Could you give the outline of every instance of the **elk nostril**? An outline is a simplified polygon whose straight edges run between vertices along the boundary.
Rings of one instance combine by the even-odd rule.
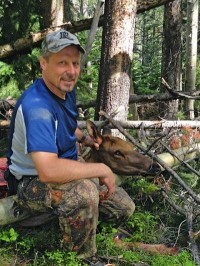
[[[153,174],[153,175],[157,174],[161,172],[161,168],[160,165],[155,162],[153,162],[150,166],[148,172],[148,174]]]

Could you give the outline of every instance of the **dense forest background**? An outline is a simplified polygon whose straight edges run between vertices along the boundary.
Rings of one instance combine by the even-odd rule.
[[[157,94],[166,90],[161,84],[161,77],[168,77],[167,81],[173,90],[184,90],[186,81],[185,79],[186,71],[186,58],[187,30],[187,1],[177,1],[181,3],[181,10],[176,10],[181,20],[182,26],[175,30],[181,30],[181,36],[169,35],[169,25],[166,33],[165,25],[167,17],[170,13],[176,11],[170,10],[165,14],[167,4],[144,12],[141,5],[141,11],[136,17],[133,53],[133,58],[131,66],[132,88],[132,93],[139,94]],[[64,5],[64,16],[61,21],[48,17],[57,12],[55,8],[59,9],[59,2],[49,5],[44,1],[36,2],[27,0],[26,4],[19,1],[12,1],[6,0],[1,2],[0,7],[0,26],[1,24],[0,33],[1,37],[0,42],[2,52],[6,45],[15,46],[17,41],[20,48],[20,42],[23,38],[27,38],[33,33],[41,32],[56,25],[61,26],[66,24],[75,25],[70,29],[78,35],[83,45],[85,44],[89,35],[89,29],[85,30],[79,28],[75,22],[87,19],[93,16],[96,5],[96,1],[65,1],[70,3]],[[36,77],[40,76],[40,71],[38,62],[38,58],[40,51],[40,41],[25,49],[21,48],[19,51],[15,50],[15,53],[5,57],[1,56],[0,60],[0,98],[4,99],[10,96],[18,98],[21,93]],[[98,86],[99,76],[100,65],[101,55],[102,33],[102,27],[99,27],[86,62],[82,70],[82,74],[78,84],[77,92],[79,101],[83,102],[87,102],[92,99],[95,100]],[[173,45],[171,38],[180,38],[174,42],[176,46],[179,41],[179,62],[181,59],[181,64],[179,67],[179,84],[170,81],[167,67],[163,67],[167,54],[164,54],[164,47],[168,42],[169,50],[173,51]],[[164,116],[162,112],[155,114],[155,109],[158,113],[159,111],[155,106],[147,105],[148,115],[141,114],[141,105],[139,104],[138,109],[140,114],[140,118],[152,118],[151,111],[153,116]],[[200,73],[199,50],[196,57],[196,65],[195,72],[196,76],[194,89],[198,91],[200,84]],[[176,112],[176,118],[182,119],[187,118],[183,102],[181,101]],[[195,100],[195,117],[198,117],[199,107],[199,103]],[[172,64],[171,71],[178,71]],[[170,27],[178,27],[176,22]],[[149,4],[156,2],[149,0]],[[168,112],[171,110],[163,109]],[[139,4],[144,2],[138,1]],[[174,64],[178,64],[177,60]],[[157,101],[156,106],[159,106]],[[164,1],[157,1],[159,3]]]
[[[200,231],[199,194],[200,184],[199,139],[192,139],[199,131],[199,127],[174,128],[146,130],[140,125],[139,130],[127,130],[145,149],[147,155],[161,154],[164,161],[174,149],[178,149],[180,157],[165,168],[161,176],[155,178],[127,177],[121,184],[128,192],[136,204],[136,211],[133,216],[120,232],[126,236],[128,242],[136,241],[155,244],[161,243],[174,247],[178,246],[180,250],[175,256],[144,252],[136,249],[126,250],[122,247],[113,246],[112,237],[118,231],[105,223],[100,224],[97,241],[100,254],[104,257],[112,259],[115,265],[191,266],[200,265]],[[41,76],[38,60],[41,42],[47,32],[62,27],[77,35],[83,46],[86,45],[88,53],[84,59],[80,78],[77,84],[77,98],[80,109],[80,121],[88,118],[96,120],[99,109],[105,106],[105,111],[109,113],[109,105],[119,105],[117,97],[111,97],[113,102],[104,104],[106,93],[114,92],[108,90],[101,93],[104,88],[104,69],[107,70],[106,57],[110,50],[106,46],[108,40],[114,40],[111,35],[105,34],[105,28],[111,34],[107,27],[115,25],[110,17],[116,18],[118,10],[127,13],[118,7],[119,3],[131,6],[136,5],[136,1],[106,0],[104,6],[104,1],[90,0],[41,0],[37,1],[1,0],[0,8],[0,107],[4,107],[5,100],[12,97],[18,99],[21,94],[36,78]],[[126,27],[122,32],[124,47],[132,40],[133,45],[127,72],[130,79],[130,85],[127,91],[122,92],[129,98],[127,120],[144,120],[152,121],[156,120],[193,121],[198,123],[200,115],[199,93],[200,89],[199,12],[197,0],[152,0],[146,1],[138,0],[135,12],[134,35],[134,41],[127,36]],[[64,253],[60,248],[58,226],[54,222],[38,228],[22,228],[18,225],[5,226],[0,228],[0,266],[15,265],[58,265],[77,266],[84,265],[77,258],[75,253]],[[0,126],[0,155],[5,157],[6,151],[5,128]],[[188,146],[195,151],[195,156],[187,157]],[[9,113],[1,113],[1,119],[10,119]],[[90,32],[96,16],[98,27]],[[93,33],[92,42],[88,49],[88,41]],[[186,139],[186,147],[177,146],[177,142],[182,145]],[[195,29],[197,38],[193,40],[191,36],[195,35]],[[116,22],[120,21],[120,14]],[[97,16],[97,6],[99,12]],[[110,77],[105,76],[105,80]],[[122,70],[124,66],[122,61]]]

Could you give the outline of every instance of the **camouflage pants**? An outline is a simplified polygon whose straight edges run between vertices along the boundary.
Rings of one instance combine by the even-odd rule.
[[[106,200],[102,201],[98,200],[102,190],[107,189],[98,184],[98,179],[85,179],[73,181],[65,184],[53,185],[41,183],[37,177],[32,179],[26,178],[19,182],[18,189],[18,198],[20,205],[33,211],[46,212],[51,210],[58,215],[60,226],[63,232],[63,245],[68,250],[76,251],[81,259],[92,256],[97,252],[96,247],[96,231],[98,219],[105,221],[111,221],[118,225],[121,224],[129,218],[134,211],[135,207],[134,203],[125,191],[119,187],[116,188],[116,192]]]

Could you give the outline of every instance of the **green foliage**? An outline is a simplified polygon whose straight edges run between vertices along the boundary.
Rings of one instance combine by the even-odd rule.
[[[152,61],[151,68],[150,70],[150,66],[146,66],[142,65],[139,61],[137,61],[135,56],[133,66],[132,72],[133,70],[133,81],[134,93],[139,94],[150,94],[157,93],[159,92],[160,78],[160,72],[161,62],[157,60],[159,59],[155,57]]]
[[[15,228],[11,228],[7,230],[2,230],[4,231],[0,232],[0,241],[7,242],[9,243],[12,242],[16,241],[18,237],[18,233],[13,229]]]
[[[0,33],[1,37],[0,45],[1,44],[10,43],[31,33],[29,32],[39,31],[40,29],[40,22],[42,9],[41,11],[38,7],[38,3],[32,0],[22,1],[16,1],[4,0],[0,5],[2,8],[2,10],[0,9],[1,14],[0,19],[0,25],[2,25]]]
[[[192,260],[191,256],[188,251],[184,251],[175,256],[167,256],[156,254],[153,256],[147,253],[140,252],[124,251],[123,256],[124,259],[128,262],[136,262],[141,261],[141,257],[143,262],[144,260],[148,265],[155,266],[181,266],[179,265],[186,266],[195,266],[195,264]]]
[[[151,182],[150,182],[144,178],[140,178],[136,180],[133,180],[136,178],[128,178],[123,186],[128,193],[132,196],[135,201],[136,197],[138,199],[142,197],[142,198],[146,197],[151,196],[158,192],[159,188],[159,187]]]
[[[113,241],[113,237],[117,232],[116,228],[114,228],[112,224],[110,224],[102,223],[100,232],[97,235],[97,249],[99,254],[103,256],[107,256],[107,254],[110,254],[110,256],[116,256],[118,253],[119,249],[117,248],[116,247]]]
[[[84,265],[77,257],[76,252],[66,252],[65,250],[61,249],[59,245],[62,236],[58,228],[57,222],[52,224],[49,224],[44,227],[28,229],[9,227],[10,226],[0,228],[0,257],[4,256],[7,261],[7,256],[12,260],[16,255],[26,260],[29,266],[33,265],[34,266],[38,265],[39,266],[53,265],[66,266],[77,266]],[[4,245],[6,248],[6,254],[3,253],[5,252]],[[0,264],[1,266],[5,265]]]
[[[112,240],[117,231],[112,225],[107,225],[104,223],[102,228],[98,235],[97,234],[98,251],[102,256],[107,257],[113,257],[117,258],[118,264],[116,265],[121,265],[126,266],[131,265],[139,262],[146,263],[151,266],[177,266],[181,265],[186,266],[196,266],[192,259],[191,255],[188,251],[184,250],[175,256],[163,255],[145,252],[136,248],[132,250],[125,250],[122,245],[121,247],[116,247]],[[128,224],[129,230],[130,232],[131,227],[134,228],[133,237],[124,239],[124,241],[133,242],[140,241],[148,243],[152,242],[155,243],[155,227],[157,227],[159,221],[157,217],[147,212],[144,213],[140,212],[136,212],[131,218]]]
[[[178,120],[182,120],[186,119],[186,116],[183,111],[181,111],[181,110],[177,112],[176,117]]]
[[[198,183],[199,178],[196,174],[189,172],[183,172],[179,174],[181,175],[180,176],[191,188],[192,186],[195,191],[196,184]]]
[[[46,252],[45,256],[46,255],[48,259],[48,264],[53,265],[60,265],[75,266],[79,266],[83,265],[77,257],[75,252],[68,252],[68,253],[58,250],[56,250],[52,252]]]
[[[98,76],[100,60],[100,51],[99,47],[101,46],[101,39],[102,29],[98,29],[96,37],[93,44],[92,43],[92,48],[88,58],[89,65],[83,67],[81,75],[77,84],[77,100],[82,103],[86,103],[90,100],[92,100],[96,99],[97,88],[98,84]],[[82,44],[86,43],[87,36],[86,33],[79,33],[77,36]]]
[[[41,239],[40,240],[38,239],[33,238],[35,237],[31,237],[27,235],[24,238],[21,234],[21,237],[19,241],[18,242],[18,247],[21,251],[22,252],[27,255],[30,253],[28,252],[35,250],[35,248],[37,245],[37,243],[40,243]]]
[[[0,84],[2,87],[3,83],[6,83],[7,82],[7,78],[10,76],[15,74],[15,72],[12,66],[6,63],[0,61],[0,68],[1,80],[1,84]]]
[[[41,16],[40,11],[41,11],[38,7],[38,3],[32,0],[22,1],[17,1],[5,0],[1,1],[0,8],[0,45],[12,43],[18,39],[23,37],[27,37],[31,32],[36,32],[40,30],[40,22]],[[35,78],[39,72],[38,58],[36,63],[37,54],[39,50],[33,48],[31,52],[26,50],[22,55],[18,54],[13,57],[7,58],[0,62],[0,98],[4,99],[8,96],[13,96],[11,97],[18,98],[21,94],[21,93]]]
[[[134,232],[132,241],[140,241],[149,243],[150,242],[154,242],[154,244],[156,240],[155,229],[158,224],[158,217],[157,217],[149,212],[144,210],[139,212],[138,211],[134,213],[127,223],[129,230],[133,231]]]
[[[1,265],[2,266],[13,265],[13,260],[17,261],[19,266],[21,259],[28,266],[44,266],[48,265],[52,266],[56,265],[61,266],[85,266],[84,262],[78,259],[75,252],[67,252],[60,248],[60,239],[63,237],[56,222],[54,223],[37,228],[27,229],[20,229],[20,227],[4,227],[0,228],[0,244],[0,255],[6,263]],[[118,266],[127,266],[139,262],[146,263],[152,266],[168,266],[175,265],[194,266],[190,253],[184,250],[176,256],[170,256],[154,254],[138,250],[126,250],[122,247],[116,246],[113,241],[113,237],[118,233],[118,231],[113,224],[107,224],[106,221],[98,225],[97,244],[98,252],[100,256],[115,258]],[[128,236],[124,241],[133,242],[137,241],[149,243],[157,243],[161,237],[159,235],[161,231],[157,230],[160,225],[160,217],[150,212],[146,211],[141,207],[137,206],[137,210],[127,223],[123,226],[131,233],[132,237]]]
[[[18,98],[25,89],[36,77],[40,75],[39,70],[39,64],[38,60],[39,54],[39,49],[36,48],[32,50],[30,54],[20,56],[14,60],[13,60],[12,64],[6,62],[0,61],[0,87],[2,88],[0,92],[0,98],[4,99],[8,97],[8,96],[12,96],[14,98]]]
[[[162,30],[163,10],[163,6],[147,13],[140,14],[137,18],[137,24],[135,36],[135,47],[133,55],[133,62],[132,71],[133,81],[134,93],[139,94],[150,94],[159,92],[162,53],[161,46],[162,48]]]

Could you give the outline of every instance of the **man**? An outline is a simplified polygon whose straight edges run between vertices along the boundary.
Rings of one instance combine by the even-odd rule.
[[[120,224],[130,217],[134,210],[134,204],[125,191],[115,185],[115,176],[109,167],[101,163],[85,163],[77,160],[77,139],[91,145],[92,141],[89,137],[84,138],[82,133],[77,127],[77,115],[75,91],[75,86],[79,76],[81,54],[84,50],[75,36],[62,29],[48,34],[42,44],[42,53],[40,59],[40,64],[42,71],[42,78],[37,79],[22,95],[16,105],[13,113],[10,130],[9,153],[8,159],[10,175],[14,178],[11,184],[16,184],[13,189],[17,191],[19,203],[32,211],[46,212],[51,210],[58,215],[60,226],[63,231],[63,247],[69,250],[76,251],[79,257],[85,259],[91,265],[105,265],[96,258],[96,230],[99,214],[103,219]],[[105,193],[103,202],[99,201],[99,190]],[[93,143],[97,147],[97,143]]]

